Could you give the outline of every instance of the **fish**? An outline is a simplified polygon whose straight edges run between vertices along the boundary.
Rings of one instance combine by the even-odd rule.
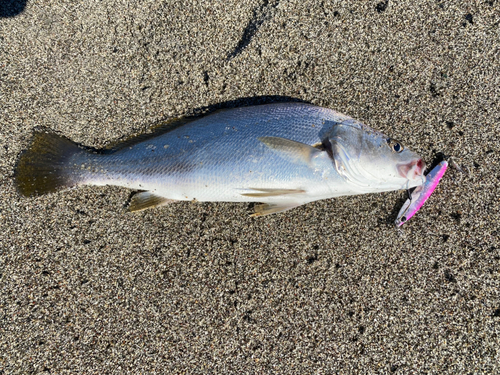
[[[35,131],[30,146],[19,157],[14,173],[15,184],[20,194],[31,197],[85,185],[103,186],[112,185],[136,190],[129,203],[129,212],[162,206],[176,201],[255,202],[253,217],[282,212],[314,201],[342,196],[408,189],[425,184],[425,163],[420,156],[393,139],[348,116],[334,110],[305,103],[289,102],[225,109],[190,121],[150,138],[139,137],[108,150],[97,150],[77,144],[63,136],[49,131]]]
[[[419,186],[414,189],[409,198],[403,205],[399,212],[395,223],[396,227],[400,227],[402,225],[415,215],[416,213],[423,205],[434,191],[444,174],[448,166],[448,161],[442,161],[426,175],[426,182],[422,185]]]

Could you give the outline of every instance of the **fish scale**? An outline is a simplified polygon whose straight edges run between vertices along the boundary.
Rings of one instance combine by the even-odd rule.
[[[89,159],[88,155],[76,155],[76,164],[82,162],[100,166],[107,170],[106,175],[89,173],[81,177],[86,184],[103,185],[113,184],[138,189],[150,190],[173,199],[208,201],[215,200],[238,201],[252,201],[240,195],[241,191],[250,187],[281,187],[285,184],[306,185],[321,183],[321,179],[315,178],[315,174],[307,165],[298,165],[285,160],[259,141],[258,137],[273,136],[291,139],[310,145],[320,142],[318,131],[323,121],[341,121],[346,118],[333,111],[311,106],[288,104],[268,106],[258,113],[251,107],[222,111],[198,120],[153,139],[142,142],[127,149],[119,151],[111,157],[107,155],[97,155]]]

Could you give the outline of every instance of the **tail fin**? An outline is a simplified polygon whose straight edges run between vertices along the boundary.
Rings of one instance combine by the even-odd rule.
[[[68,139],[53,133],[35,132],[30,148],[21,154],[14,173],[15,183],[19,192],[26,196],[31,196],[40,195],[53,192],[76,185],[74,174],[69,173],[71,168],[68,162],[71,156],[83,151],[78,145]]]

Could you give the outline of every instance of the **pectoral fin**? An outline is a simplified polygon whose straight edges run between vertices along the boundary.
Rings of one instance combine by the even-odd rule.
[[[334,140],[330,140],[326,139],[325,142],[327,150],[330,156],[334,163],[335,168],[338,174],[344,178],[348,178],[347,172],[347,168],[343,160],[348,160],[349,156],[343,147],[339,143]]]
[[[259,204],[254,207],[254,213],[249,216],[254,217],[263,216],[267,215],[280,212],[283,212],[298,206],[302,204],[271,204],[265,203],[263,204]]]
[[[320,155],[323,151],[310,145],[304,143],[298,142],[283,138],[277,137],[262,137],[257,138],[268,147],[279,154],[281,156],[287,158],[295,163],[300,162],[310,164],[312,159]]]
[[[162,206],[175,201],[176,200],[171,200],[154,194],[148,191],[143,192],[139,192],[132,196],[128,209],[131,212],[139,211],[151,208]]]
[[[278,196],[294,194],[301,194],[306,192],[305,190],[299,189],[277,189],[255,188],[250,188],[250,190],[253,190],[257,192],[253,193],[245,193],[241,194],[241,195],[249,197],[267,197]]]

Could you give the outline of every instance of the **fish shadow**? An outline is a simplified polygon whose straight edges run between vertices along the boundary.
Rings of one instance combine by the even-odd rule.
[[[27,2],[27,0],[0,0],[0,18],[11,18],[16,16],[23,12],[26,6]]]
[[[199,107],[192,109],[191,111],[194,116],[198,116],[205,115],[212,113],[218,110],[225,109],[250,106],[267,104],[276,103],[295,102],[306,103],[310,104],[310,102],[297,98],[287,96],[273,95],[269,95],[265,96],[244,97],[207,106]]]

